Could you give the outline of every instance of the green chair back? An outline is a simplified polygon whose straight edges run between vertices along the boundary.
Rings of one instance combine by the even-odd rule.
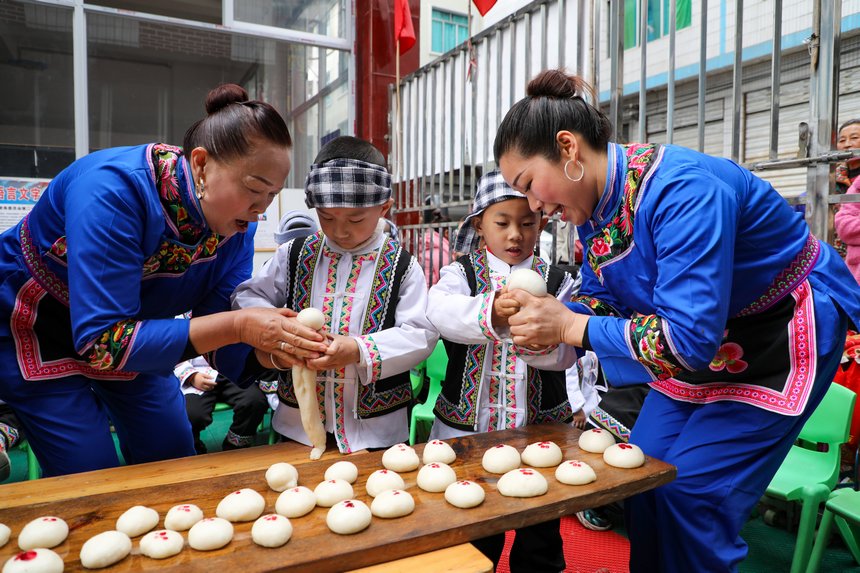
[[[849,437],[850,425],[856,397],[854,392],[838,384],[832,383],[823,399],[805,424],[799,436],[802,440],[833,445],[832,449],[838,453],[840,444],[847,442]]]

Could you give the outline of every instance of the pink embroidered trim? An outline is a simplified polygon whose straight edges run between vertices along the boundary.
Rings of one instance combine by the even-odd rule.
[[[82,375],[93,379],[116,380],[131,380],[137,377],[137,373],[118,370],[105,371],[92,368],[84,362],[69,357],[47,362],[42,361],[38,339],[33,330],[37,315],[39,301],[49,293],[34,279],[29,279],[18,292],[10,320],[12,334],[15,342],[17,359],[22,376],[27,380],[45,380],[77,375]]]
[[[375,342],[370,334],[358,337],[367,350],[369,357],[369,363],[371,367],[371,378],[368,382],[369,385],[381,379],[381,374],[382,362],[381,355]]]
[[[516,372],[517,357],[509,347],[506,357],[505,371],[506,377],[504,378],[506,391],[505,394],[505,402],[506,406],[505,415],[505,429],[510,429],[516,427],[516,409],[518,406],[516,396],[516,380],[515,376]]]
[[[820,253],[820,245],[818,240],[810,233],[804,246],[795,258],[774,280],[763,295],[740,311],[736,316],[744,316],[761,313],[769,308],[793,291],[803,281],[807,278],[814,267]]]
[[[495,341],[492,345],[492,354],[490,364],[490,381],[488,400],[490,406],[489,411],[489,416],[488,431],[499,430],[499,408],[494,406],[502,405],[501,396],[501,383],[504,378],[504,373],[501,362],[502,343]]]
[[[481,299],[478,318],[479,326],[482,334],[490,341],[498,341],[490,327],[490,320],[491,313],[490,306],[493,293],[484,293],[486,294],[478,295]]]
[[[651,383],[652,388],[674,399],[694,403],[707,403],[728,400],[746,403],[770,411],[786,415],[798,415],[803,412],[815,379],[817,364],[814,304],[809,283],[805,281],[790,294],[797,300],[794,315],[789,323],[790,357],[791,367],[787,377],[785,386],[781,392],[750,384],[733,384],[715,383],[700,385],[692,385],[673,379],[664,380]]]

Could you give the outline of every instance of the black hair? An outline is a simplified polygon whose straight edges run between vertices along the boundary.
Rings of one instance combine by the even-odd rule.
[[[860,124],[860,119],[850,119],[846,121],[838,128],[837,132],[837,136],[845,128],[851,125]]]
[[[560,151],[555,138],[557,132],[564,130],[580,134],[592,149],[603,151],[612,136],[612,124],[606,115],[597,107],[587,101],[584,96],[589,95],[594,100],[592,88],[582,79],[577,76],[569,75],[562,69],[544,70],[530,81],[527,87],[527,96],[512,106],[498,128],[494,144],[494,153],[496,165],[505,153],[515,150],[525,157],[540,155],[552,161],[560,159]]]
[[[235,84],[223,84],[209,91],[205,103],[207,116],[193,124],[186,132],[183,142],[184,152],[189,155],[195,147],[202,147],[215,159],[226,162],[250,154],[252,140],[258,138],[285,147],[292,147],[292,141],[287,125],[279,113],[269,104],[261,101],[249,100],[245,89]]]
[[[314,164],[321,164],[334,159],[349,159],[361,161],[381,166],[387,168],[383,154],[374,146],[370,142],[351,136],[341,136],[332,140],[323,146],[314,160]]]

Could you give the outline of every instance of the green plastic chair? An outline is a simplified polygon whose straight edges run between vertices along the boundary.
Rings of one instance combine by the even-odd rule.
[[[413,400],[417,403],[424,403],[417,400],[424,386],[426,373],[426,360],[420,363],[410,370],[410,378],[412,389]]]
[[[825,505],[825,509],[807,569],[807,573],[817,573],[824,552],[828,544],[832,526],[835,521],[838,530],[855,561],[860,565],[860,547],[857,542],[860,537],[860,491],[842,488],[833,491]]]
[[[804,571],[810,558],[816,521],[820,505],[827,499],[837,482],[840,468],[840,445],[848,441],[850,422],[856,397],[855,392],[833,382],[822,401],[807,421],[799,434],[799,441],[827,445],[827,451],[818,451],[818,447],[810,449],[797,445],[793,446],[766,490],[768,496],[789,501],[802,502],[802,507],[795,548],[792,560],[791,573]]]
[[[434,350],[426,361],[426,375],[429,380],[429,389],[427,398],[424,403],[415,405],[412,410],[410,428],[410,445],[425,441],[429,435],[435,416],[433,411],[445,377],[448,362],[448,358],[443,343],[439,340]]]

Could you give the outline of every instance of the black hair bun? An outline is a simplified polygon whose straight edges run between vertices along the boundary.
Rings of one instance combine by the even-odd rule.
[[[564,70],[558,69],[549,69],[541,72],[529,82],[526,92],[529,97],[546,97],[562,99],[571,99],[581,94],[584,86],[582,78],[566,74]]]
[[[247,91],[239,85],[230,83],[220,85],[214,88],[208,93],[205,104],[205,108],[208,115],[212,115],[227,106],[234,103],[240,103],[249,101],[249,97]]]

